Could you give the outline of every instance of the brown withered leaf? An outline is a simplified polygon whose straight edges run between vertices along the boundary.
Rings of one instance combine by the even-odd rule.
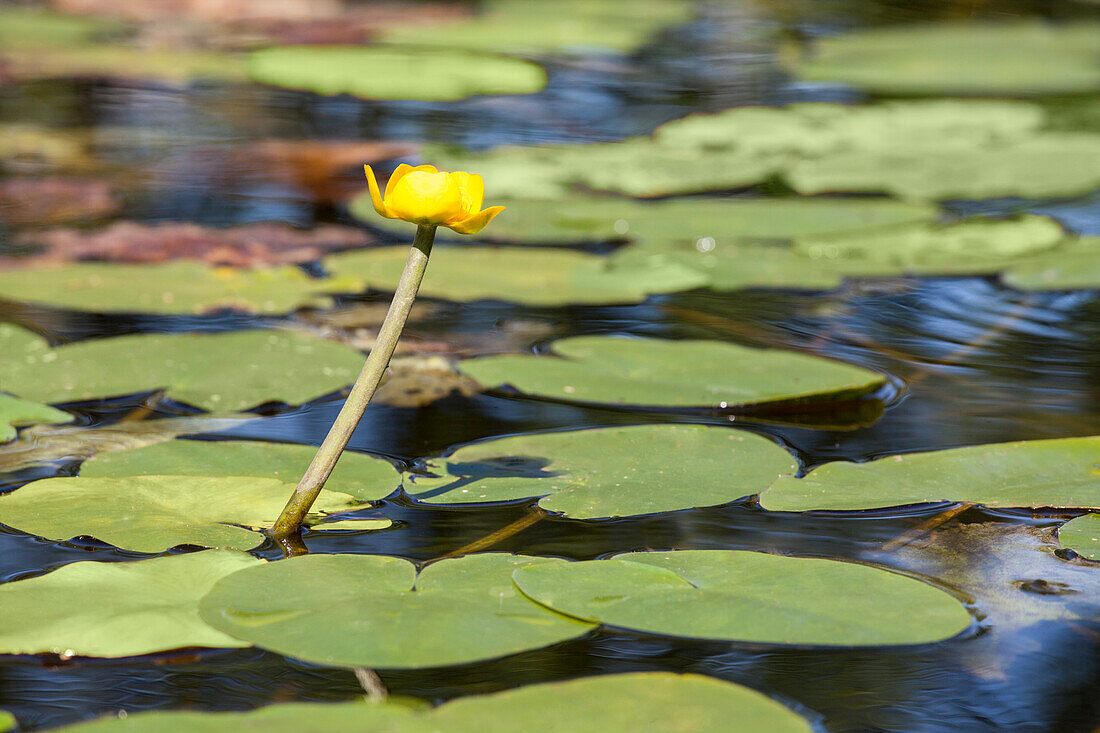
[[[17,249],[33,249],[36,253],[20,258],[0,259],[4,267],[20,267],[88,260],[133,263],[157,263],[180,259],[201,260],[212,264],[245,267],[310,262],[329,252],[358,248],[372,244],[373,236],[350,226],[324,225],[311,230],[300,230],[285,224],[261,223],[219,229],[188,223],[141,224],[130,222],[119,222],[99,230],[61,229],[25,232],[14,238]]]
[[[469,397],[481,391],[481,386],[475,381],[459,373],[450,360],[441,356],[405,356],[392,359],[383,381],[375,397],[375,401],[398,407],[421,407],[454,394]]]
[[[13,226],[66,223],[81,220],[93,220],[109,217],[120,212],[122,205],[110,182],[104,180],[52,177],[48,178],[12,178],[0,181],[0,222]]]

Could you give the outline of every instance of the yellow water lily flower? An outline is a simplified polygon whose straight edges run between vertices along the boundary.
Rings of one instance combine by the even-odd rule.
[[[372,169],[368,164],[365,169],[374,208],[383,217],[402,220],[421,225],[445,226],[461,234],[474,234],[482,230],[505,206],[496,206],[481,210],[484,197],[484,183],[481,176],[464,172],[442,172],[430,165],[411,166],[401,163],[390,177],[383,198]]]

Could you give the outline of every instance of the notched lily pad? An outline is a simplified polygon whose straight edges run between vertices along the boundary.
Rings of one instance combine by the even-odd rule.
[[[282,482],[296,484],[318,451],[311,446],[251,441],[211,441],[175,440],[154,445],[100,454],[82,464],[80,475],[87,478],[116,478],[149,475],[212,476],[248,476],[277,479]],[[362,501],[373,501],[385,498],[399,487],[400,478],[389,461],[346,450],[325,485],[327,490],[348,494]]]
[[[273,563],[237,574],[217,584],[201,603],[202,618],[214,627],[263,648],[318,664],[380,668],[412,668],[445,666],[495,658],[564,641],[587,633],[593,627],[545,609],[519,593],[510,581],[512,570],[529,565],[562,563],[558,560],[491,553],[438,561],[417,574],[414,564],[398,558],[366,555],[309,555]],[[267,592],[272,586],[281,589],[277,595]]]
[[[258,330],[208,334],[147,334],[82,341],[54,349],[29,331],[0,324],[0,345],[10,347],[0,349],[0,384],[21,397],[47,403],[75,402],[163,389],[169,397],[210,411],[241,410],[276,400],[295,405],[351,385],[362,367],[363,356],[352,348],[304,334],[271,330]]]
[[[1100,507],[1100,474],[1096,466],[1100,450],[1100,436],[981,445],[947,450],[889,456],[864,463],[832,462],[816,468],[803,478],[781,478],[760,496],[760,505],[771,511],[798,511],[821,510],[849,511],[943,501],[972,502],[994,507],[1029,507],[1084,508]]]
[[[123,657],[187,647],[242,647],[248,645],[207,625],[198,616],[198,602],[221,577],[264,563],[242,552],[215,550],[123,563],[73,562],[45,575],[0,585],[0,652],[11,654],[53,653],[64,656]]]
[[[803,354],[770,349],[756,349],[715,341],[669,341],[656,339],[597,336],[584,336],[554,341],[552,356],[506,355],[461,361],[460,369],[488,387],[511,386],[526,394],[550,399],[614,405],[730,409],[780,402],[859,399],[884,385],[883,376],[869,370]]]
[[[6,395],[0,393],[0,443],[6,443],[16,438],[16,428],[35,424],[50,423],[54,424],[71,422],[73,418],[70,414],[42,404]]]
[[[686,425],[650,425],[540,434],[505,438],[465,446],[446,458],[428,461],[426,476],[411,476],[405,489],[413,498],[426,503],[445,504],[505,501],[542,496],[540,507],[578,520],[644,514],[719,504],[757,493],[782,474],[797,472],[797,464],[790,454],[766,438],[736,430]]]
[[[423,48],[410,50],[397,47],[328,46],[283,46],[254,51],[249,58],[248,69],[252,80],[284,87],[309,90],[323,95],[350,94],[371,99],[438,101],[458,100],[475,95],[497,95],[530,94],[540,91],[546,85],[546,75],[542,68],[530,62],[510,57],[453,50]]]
[[[1065,523],[1058,531],[1058,539],[1062,545],[1072,550],[1077,554],[1090,560],[1100,561],[1100,514],[1084,514]]]
[[[156,554],[182,544],[247,550],[261,545],[265,536],[258,530],[273,525],[294,489],[294,485],[271,478],[155,475],[118,478],[68,477],[41,479],[0,497],[0,522],[21,531],[60,542],[81,536],[93,537],[123,549]],[[347,494],[325,490],[313,506],[313,512],[333,513],[364,507],[361,502]]]
[[[678,637],[792,645],[839,646],[876,646],[929,643],[952,637],[970,628],[971,618],[963,605],[947,594],[917,580],[872,567],[825,559],[784,557],[752,552],[718,550],[626,553],[609,559],[519,569],[512,575],[518,587],[531,598],[555,610],[585,620],[631,630]]]

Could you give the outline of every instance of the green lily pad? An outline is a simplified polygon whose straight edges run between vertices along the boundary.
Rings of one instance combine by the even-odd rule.
[[[70,414],[42,404],[0,394],[0,443],[8,442],[16,438],[16,427],[45,423],[64,423],[71,422],[73,418]]]
[[[393,524],[392,520],[386,519],[344,519],[346,520],[327,521],[312,525],[308,528],[312,531],[375,531],[390,528]]]
[[[0,381],[6,389],[26,399],[49,403],[81,401],[165,388],[168,397],[209,410],[241,410],[274,400],[297,404],[340,389],[354,382],[364,362],[360,352],[343,345],[301,333],[261,330],[208,334],[148,334],[82,341],[50,350],[45,341],[26,331],[11,327],[0,331],[0,345],[11,345],[0,352]]]
[[[0,48],[5,50],[22,47],[40,48],[63,48],[78,44],[93,42],[97,39],[119,33],[124,27],[121,23],[103,18],[59,14],[36,8],[8,6],[0,9]]]
[[[890,28],[872,28],[818,41],[814,54],[795,65],[795,74],[806,80],[844,82],[877,93],[911,95],[990,95],[1023,96],[1084,93],[1100,90],[1100,25],[1079,22],[1056,25],[1037,22],[959,23],[924,24]]]
[[[83,263],[33,269],[21,269],[0,273],[0,298],[76,310],[107,313],[120,312],[169,314],[199,313],[224,308],[260,313],[283,313],[307,306],[325,307],[332,302],[327,292],[359,292],[363,283],[353,279],[312,279],[297,267],[289,266],[250,270],[211,266],[198,262],[180,261],[153,265],[125,265],[113,263]]]
[[[419,293],[423,295],[456,301],[499,300],[531,305],[636,303],[645,300],[649,294],[687,290],[703,285],[704,278],[687,268],[667,267],[648,269],[642,264],[631,267],[609,267],[605,258],[571,250],[544,248],[457,246],[435,248]],[[406,245],[332,255],[324,260],[326,268],[335,275],[362,279],[372,287],[392,291],[399,279],[410,250]]]
[[[296,733],[337,730],[352,733],[426,733],[431,730],[452,733],[510,733],[532,729],[532,720],[541,733],[604,733],[608,731],[690,731],[694,733],[809,733],[811,727],[803,718],[781,704],[749,688],[700,675],[659,672],[644,672],[586,677],[569,681],[537,684],[487,695],[473,695],[448,701],[437,708],[421,711],[389,701],[381,703],[296,703],[272,705],[248,712],[153,711],[120,718],[115,716],[58,729],[59,733],[104,733],[134,731],[149,733],[221,733],[228,730],[264,730],[273,733]]]
[[[684,341],[598,336],[587,336],[557,340],[552,347],[556,356],[514,355],[493,356],[461,361],[459,369],[489,388],[508,385],[530,395],[558,400],[640,406],[732,408],[776,402],[851,399],[866,395],[882,386],[886,380],[876,372],[812,356],[786,351],[750,348],[716,341]]]
[[[538,65],[515,58],[464,51],[420,48],[340,46],[285,46],[259,50],[250,54],[248,69],[253,80],[273,85],[311,91],[324,95],[349,94],[372,99],[438,101],[458,100],[475,95],[497,95],[530,94],[540,91],[546,85],[546,74]]]
[[[1069,548],[1079,555],[1090,560],[1100,561],[1100,514],[1086,514],[1066,522],[1058,531],[1058,538],[1062,545]]]
[[[211,476],[250,476],[275,479],[296,485],[317,452],[313,446],[246,441],[221,442],[186,440],[175,440],[139,448],[100,454],[82,464],[80,475],[87,478],[115,478],[148,475]],[[346,450],[325,485],[325,489],[350,495],[361,501],[371,501],[383,499],[399,487],[400,478],[393,466],[386,460]]]
[[[688,425],[649,425],[516,436],[465,446],[446,458],[428,461],[427,476],[411,476],[405,491],[424,503],[451,504],[507,501],[541,496],[540,507],[578,519],[638,515],[720,504],[757,493],[783,474],[794,474],[799,466],[789,453],[766,438],[730,429]]]
[[[12,714],[6,711],[0,710],[0,731],[8,731],[13,730],[17,727],[18,722]]]
[[[247,550],[259,546],[265,539],[259,529],[273,525],[296,486],[270,478],[160,475],[119,478],[62,477],[37,480],[0,498],[0,522],[24,532],[60,542],[79,536],[90,536],[123,549],[149,553],[163,552],[175,546],[190,545]],[[325,490],[313,506],[313,512],[335,513],[364,507],[351,495]]]
[[[1013,265],[1003,273],[1002,278],[1008,285],[1025,290],[1067,290],[1100,288],[1100,237],[1083,237],[1067,242],[1062,246]]]
[[[594,51],[612,51],[631,53],[653,38],[660,29],[666,26],[687,22],[692,17],[692,4],[683,0],[636,0],[628,6],[612,0],[567,0],[550,4],[526,2],[522,0],[491,0],[481,6],[483,12],[469,19],[426,27],[422,24],[394,28],[383,32],[381,39],[387,42],[515,53],[553,52],[558,53],[590,53]]]
[[[559,615],[530,601],[513,587],[510,574],[517,568],[537,564],[560,564],[560,560],[489,553],[435,562],[417,574],[414,564],[394,557],[358,555],[308,555],[253,568],[219,582],[201,603],[202,618],[214,627],[263,648],[318,664],[380,668],[414,668],[452,665],[493,658],[542,647],[586,634],[592,626]]]
[[[625,553],[610,559],[520,568],[512,576],[523,593],[554,610],[585,620],[621,628],[669,636],[789,645],[873,646],[927,643],[949,638],[969,629],[972,619],[962,604],[947,594],[917,580],[872,567],[825,559],[784,557],[752,552],[716,550]]]
[[[846,511],[945,501],[972,502],[994,507],[1037,507],[1082,508],[1100,507],[1100,474],[1097,470],[1097,458],[1100,454],[1100,436],[981,445],[947,450],[889,456],[865,463],[832,462],[816,468],[801,479],[780,478],[760,496],[760,505],[771,511],[837,510]]]
[[[185,647],[243,647],[247,644],[206,625],[198,616],[198,602],[220,578],[264,563],[246,554],[228,550],[215,550],[124,563],[74,562],[40,577],[0,584],[0,651],[11,654],[55,653],[64,656],[125,657]]]

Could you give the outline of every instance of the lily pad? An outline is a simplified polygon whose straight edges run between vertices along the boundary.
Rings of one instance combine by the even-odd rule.
[[[327,293],[360,291],[363,284],[353,278],[313,279],[297,267],[287,266],[258,269],[242,269],[209,266],[198,262],[181,261],[155,265],[127,265],[100,263],[84,263],[0,272],[0,298],[76,310],[105,313],[119,312],[173,314],[200,313],[225,308],[258,313],[284,313],[305,306],[325,307],[333,302]]]
[[[636,303],[646,299],[649,294],[688,290],[703,284],[704,278],[687,268],[671,267],[648,269],[644,266],[610,268],[605,258],[571,250],[544,248],[457,246],[435,248],[420,290],[421,295],[459,301],[498,300],[533,305]],[[399,279],[409,252],[407,245],[334,255],[324,260],[326,268],[335,276],[363,280],[372,287],[392,291]]]
[[[248,645],[209,626],[199,619],[197,603],[221,577],[264,563],[244,553],[227,550],[215,550],[123,563],[73,562],[43,576],[0,585],[0,652],[20,654],[52,653],[67,656],[124,657],[186,647],[242,647]]]
[[[16,427],[44,423],[64,423],[71,422],[73,418],[70,414],[42,404],[0,394],[0,444],[13,440],[16,436]]]
[[[1066,522],[1058,531],[1058,538],[1062,545],[1069,548],[1079,555],[1090,560],[1100,561],[1100,514],[1087,514]]]
[[[971,627],[971,617],[961,603],[945,593],[912,578],[871,567],[826,559],[784,557],[752,552],[713,550],[625,553],[609,559],[523,568],[512,574],[516,584],[527,596],[561,613],[614,627],[669,636],[789,645],[841,646],[876,646],[930,643],[952,637]]]
[[[452,665],[504,656],[581,636],[591,630],[591,625],[563,617],[528,600],[514,588],[510,579],[513,570],[530,565],[563,563],[559,560],[492,553],[438,561],[418,573],[409,561],[391,557],[360,555],[308,555],[253,568],[220,581],[201,603],[202,618],[214,627],[266,649],[319,664],[379,668],[414,668]],[[277,595],[267,591],[274,587],[281,589]]]
[[[17,727],[18,722],[12,714],[6,711],[0,710],[0,731],[8,731],[13,730]]]
[[[348,46],[282,46],[254,51],[249,58],[249,74],[253,80],[278,86],[308,90],[324,95],[349,94],[372,99],[438,101],[458,100],[475,95],[497,95],[530,94],[540,91],[546,85],[546,75],[542,68],[530,62],[508,57],[455,50]]]
[[[1002,275],[1004,281],[1014,287],[1026,290],[1067,290],[1100,288],[1100,237],[1082,237],[1076,240],[1067,241],[1064,245],[1011,266]]]
[[[209,410],[240,410],[273,400],[297,404],[351,385],[362,367],[363,356],[353,348],[304,334],[267,330],[206,334],[150,334],[90,340],[50,349],[44,341],[21,329],[0,327],[0,343],[13,346],[0,352],[0,381],[4,388],[24,398],[49,403],[97,399],[165,388],[168,397]]]
[[[806,80],[843,82],[877,93],[911,95],[988,95],[1023,96],[1084,93],[1100,90],[1100,25],[1079,22],[1056,25],[1037,22],[1005,23],[952,23],[909,25],[904,27],[868,29],[818,41],[814,54],[794,65],[796,74]]]
[[[217,442],[211,441],[175,440],[149,446],[97,455],[82,465],[80,475],[87,478],[115,478],[150,475],[209,476],[248,476],[277,479],[294,485],[301,477],[317,452],[313,446],[245,441]],[[361,501],[373,501],[385,498],[399,487],[400,479],[394,467],[386,460],[346,450],[325,485],[326,489],[350,495]]]
[[[473,695],[451,700],[434,709],[420,711],[389,701],[381,703],[296,703],[272,705],[248,712],[155,711],[121,717],[113,716],[60,729],[59,733],[161,732],[218,733],[228,730],[262,730],[278,733],[339,730],[352,732],[421,733],[431,730],[452,733],[510,733],[532,729],[533,720],[542,733],[603,733],[607,731],[689,731],[696,733],[810,733],[808,722],[781,704],[752,689],[701,675],[657,672],[588,676],[570,681],[536,684],[487,695]]]
[[[160,475],[119,478],[68,477],[41,479],[0,497],[0,522],[24,532],[49,539],[62,541],[86,535],[124,549],[147,553],[159,553],[181,544],[247,550],[261,545],[265,536],[256,530],[273,525],[294,489],[294,485],[270,478]],[[363,507],[362,503],[351,495],[324,490],[313,507],[314,512],[334,513]]]
[[[0,49],[9,49],[22,47],[41,48],[59,48],[91,42],[116,34],[124,29],[124,25],[116,21],[103,18],[85,17],[55,13],[36,8],[8,6],[0,9]]]
[[[771,511],[837,510],[846,511],[943,501],[972,502],[994,507],[1037,507],[1082,508],[1100,507],[1100,475],[1095,467],[1100,451],[1100,436],[981,445],[947,450],[889,456],[865,463],[832,462],[816,468],[801,479],[781,478],[760,495],[760,505]]]
[[[557,400],[639,406],[733,408],[777,402],[821,400],[837,401],[862,397],[881,387],[886,381],[876,372],[808,355],[771,349],[756,349],[715,341],[679,341],[601,336],[584,336],[555,341],[552,348],[556,356],[506,355],[461,361],[460,369],[488,387],[511,386],[527,394]]]
[[[645,425],[508,437],[466,446],[446,458],[427,462],[427,476],[411,476],[405,490],[414,498],[425,503],[457,504],[516,500],[541,496],[540,507],[576,519],[637,515],[721,504],[760,492],[781,474],[794,474],[799,466],[789,453],[766,438],[732,429],[689,425]]]
[[[349,519],[333,521],[327,521],[315,524],[308,528],[312,531],[375,531],[389,528],[394,525],[391,519]]]
[[[55,46],[46,51],[40,48],[14,48],[0,53],[0,60],[6,63],[5,70],[12,77],[23,81],[62,78],[78,78],[153,79],[164,82],[181,84],[200,79],[213,79],[221,81],[247,81],[245,62],[239,55],[221,51],[196,48],[149,47],[118,43],[104,44],[84,43],[67,46]]]

